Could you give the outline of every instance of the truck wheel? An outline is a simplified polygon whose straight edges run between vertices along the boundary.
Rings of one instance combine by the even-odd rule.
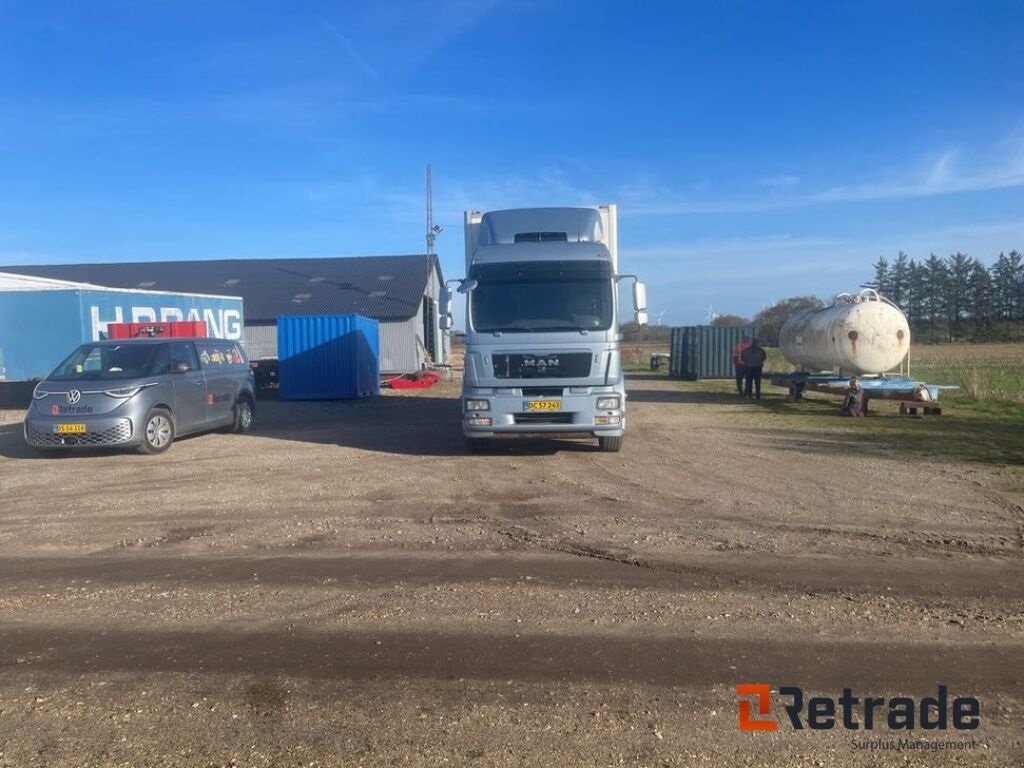
[[[175,433],[173,420],[170,412],[162,408],[154,408],[148,414],[143,427],[142,442],[138,447],[138,452],[149,455],[159,454],[167,450],[171,445],[174,439]]]
[[[486,452],[491,448],[491,441],[487,438],[467,438],[467,448],[470,453],[478,454]]]
[[[246,397],[242,397],[236,403],[234,407],[234,421],[231,431],[239,434],[247,432],[251,429],[253,421],[253,410],[251,401]]]
[[[623,440],[623,436],[602,436],[598,438],[599,442],[599,447],[602,452],[619,452],[621,449]]]

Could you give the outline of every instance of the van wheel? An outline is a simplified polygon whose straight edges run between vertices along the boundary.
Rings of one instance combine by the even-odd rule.
[[[247,432],[251,429],[253,422],[253,410],[251,401],[246,396],[237,401],[234,407],[234,420],[232,428],[232,432],[241,434]]]
[[[623,436],[602,436],[598,438],[599,442],[599,447],[602,452],[619,452],[621,449],[623,441]]]
[[[151,455],[162,453],[170,447],[174,439],[175,433],[173,420],[170,412],[162,408],[153,408],[145,420],[143,428],[142,441],[137,450],[141,453]]]

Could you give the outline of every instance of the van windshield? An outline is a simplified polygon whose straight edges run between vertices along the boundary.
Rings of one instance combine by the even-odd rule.
[[[130,379],[154,374],[153,363],[160,345],[154,344],[123,344],[121,345],[83,345],[62,362],[48,378],[53,381],[76,381]]]

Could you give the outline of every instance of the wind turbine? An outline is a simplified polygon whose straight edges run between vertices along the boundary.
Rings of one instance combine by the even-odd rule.
[[[664,310],[663,310],[657,314],[656,317],[656,324],[659,326],[663,325],[662,324],[662,319],[666,311]]]
[[[707,314],[705,318],[705,323],[710,324],[720,315],[714,311],[713,307],[710,303],[709,305]]]

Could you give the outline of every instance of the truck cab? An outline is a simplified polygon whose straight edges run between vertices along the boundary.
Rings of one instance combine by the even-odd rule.
[[[592,208],[539,208],[465,213],[467,275],[457,289],[466,295],[466,351],[462,398],[462,428],[472,451],[484,447],[493,437],[522,436],[597,437],[601,450],[620,451],[625,428],[625,394],[620,347],[618,284],[622,279],[633,279],[634,312],[638,323],[646,323],[645,287],[633,276],[618,273],[616,207],[611,205]],[[442,313],[449,328],[451,293],[442,296]]]

